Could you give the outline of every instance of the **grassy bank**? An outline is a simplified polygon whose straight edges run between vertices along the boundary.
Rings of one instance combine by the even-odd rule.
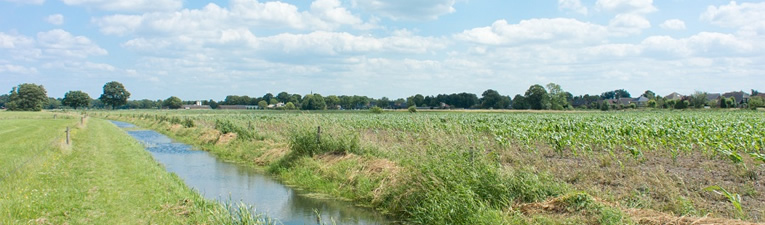
[[[214,224],[233,223],[243,216],[253,221],[259,219],[246,213],[237,215],[236,210],[230,212],[218,203],[203,199],[199,194],[185,186],[182,180],[166,171],[132,138],[109,122],[99,119],[89,119],[81,126],[79,117],[58,114],[56,120],[51,113],[14,113],[0,112],[0,166],[2,179],[0,186],[0,224]],[[72,145],[65,145],[64,132],[67,126],[72,128]]]
[[[144,127],[154,129],[211,152],[225,159],[262,168],[300,188],[352,200],[360,204],[370,206],[404,220],[420,224],[520,224],[529,223],[622,224],[626,223],[657,224],[683,220],[730,223],[740,219],[760,222],[765,215],[765,202],[761,201],[765,168],[761,158],[764,134],[760,128],[765,122],[761,113],[746,111],[706,111],[582,113],[486,113],[446,112],[373,114],[364,112],[348,113],[306,113],[223,111],[117,111],[98,114],[103,117],[132,122]],[[733,196],[740,194],[741,211],[725,195],[709,190],[710,186],[722,186]]]

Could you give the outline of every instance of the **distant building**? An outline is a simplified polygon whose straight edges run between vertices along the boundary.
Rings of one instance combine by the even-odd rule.
[[[253,110],[258,109],[258,106],[254,105],[220,105],[219,104],[218,109],[225,110]]]
[[[721,96],[721,94],[719,93],[707,93],[706,99],[709,103],[709,101],[714,101],[720,98]]]
[[[639,98],[635,99],[635,103],[639,106],[646,106],[648,102],[649,100],[651,100],[646,97],[641,95]]]
[[[208,110],[212,108],[208,105],[202,105],[201,101],[196,101],[196,103],[192,105],[182,105],[181,109],[192,110]]]
[[[669,95],[665,96],[664,98],[668,100],[679,100],[683,99],[684,96],[676,92],[674,92]]]
[[[729,92],[722,95],[722,97],[726,98],[730,98],[733,97],[736,101],[737,104],[743,104],[747,103],[750,97],[750,94],[748,94],[742,91],[737,91],[739,92]]]

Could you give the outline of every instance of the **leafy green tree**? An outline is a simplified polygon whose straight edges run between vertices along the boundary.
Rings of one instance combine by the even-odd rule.
[[[267,109],[268,105],[268,103],[264,100],[262,100],[257,103],[259,104],[257,104],[260,109]]]
[[[310,94],[305,96],[304,95],[301,105],[302,109],[307,110],[325,110],[326,108],[326,104],[323,97],[321,95],[317,94]]]
[[[290,101],[290,99],[291,95],[289,93],[285,92],[281,92],[277,94],[276,98],[279,102],[286,103]]]
[[[265,94],[262,98],[262,100],[265,100],[267,102],[271,102],[271,99],[275,98],[274,97],[274,95],[270,93]]]
[[[295,110],[296,108],[295,104],[291,102],[287,102],[285,105],[285,109],[288,110]]]
[[[271,100],[270,98],[269,104],[274,104],[274,105],[279,103],[277,99],[276,98],[272,98]]]
[[[645,97],[651,100],[655,98],[656,96],[656,95],[653,91],[649,90],[646,90],[641,96]]]
[[[378,100],[376,105],[382,108],[389,108],[391,103],[391,102],[387,97],[383,97],[379,100]]]
[[[692,106],[696,108],[700,108],[704,107],[707,101],[707,94],[706,92],[696,91],[695,93],[690,96],[689,102],[690,106]]]
[[[58,109],[62,107],[62,103],[61,99],[57,99],[55,98],[49,97],[46,102],[44,106],[44,109]]]
[[[750,109],[755,110],[758,108],[760,108],[765,107],[765,99],[759,96],[754,96],[749,99],[748,106]]]
[[[341,104],[340,103],[340,98],[335,95],[330,95],[324,98],[327,106],[327,108],[332,109],[337,109],[337,105]]]
[[[7,94],[2,94],[4,95],[0,95],[0,108],[5,107],[5,105],[9,100],[9,95]]]
[[[512,105],[514,109],[527,109],[529,108],[524,96],[519,94],[518,94],[513,98],[512,103],[513,103]]]
[[[490,89],[488,89],[482,93],[482,97],[480,100],[481,104],[481,108],[486,109],[491,109],[489,108],[498,109],[502,109],[506,108],[505,103],[509,104],[497,91]]]
[[[79,90],[75,91],[70,91],[66,93],[62,101],[62,104],[76,109],[86,107],[88,107],[90,103],[91,99],[91,97],[86,93]]]
[[[162,106],[167,107],[170,109],[178,109],[182,107],[183,103],[183,101],[179,98],[175,96],[171,96],[162,102]]]
[[[550,83],[546,85],[546,86],[548,93],[549,101],[550,105],[550,109],[557,110],[562,110],[566,108],[570,105],[568,101],[568,97],[567,95],[571,93],[564,92],[560,86],[560,85],[554,83]]]
[[[688,100],[677,100],[674,106],[675,109],[685,109],[689,107],[690,103]]]
[[[110,106],[114,109],[126,104],[131,94],[125,89],[124,85],[116,81],[112,81],[107,83],[103,87],[103,94],[99,98],[104,104]]]
[[[25,83],[15,87],[13,87],[9,95],[8,101],[5,105],[9,111],[41,111],[43,107],[48,101],[47,93],[43,86],[29,83]]]
[[[371,108],[370,107],[370,112],[375,114],[379,114],[383,113],[383,109],[379,107],[375,106]]]
[[[549,99],[548,94],[544,87],[538,84],[536,84],[531,86],[525,93],[525,101],[527,105],[528,105],[530,109],[540,110],[545,109],[549,109],[550,104],[548,103]]]
[[[416,113],[417,112],[417,108],[414,106],[409,106],[408,108],[408,112],[412,113]]]

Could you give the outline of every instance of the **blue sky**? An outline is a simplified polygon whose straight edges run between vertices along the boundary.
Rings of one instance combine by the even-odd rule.
[[[62,97],[68,90],[82,90],[97,98],[104,83],[114,80],[122,82],[132,94],[132,99],[163,99],[174,95],[186,100],[207,99],[221,100],[227,95],[261,96],[268,92],[319,93],[326,95],[361,95],[396,98],[420,94],[430,95],[461,92],[480,93],[487,89],[494,89],[505,95],[522,94],[530,85],[554,82],[576,95],[595,94],[624,87],[635,96],[649,89],[663,96],[675,91],[686,95],[696,91],[719,92],[765,88],[765,1],[685,0],[547,0],[543,1],[469,0],[309,0],[291,1],[240,0],[199,1],[181,0],[0,0],[0,91],[4,92],[21,83],[43,84],[51,97]]]

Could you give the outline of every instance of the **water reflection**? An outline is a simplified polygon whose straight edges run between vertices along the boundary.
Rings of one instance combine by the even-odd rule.
[[[253,206],[259,211],[288,225],[316,224],[316,212],[319,212],[325,223],[331,223],[330,218],[338,224],[387,224],[386,219],[373,211],[365,208],[356,207],[347,202],[334,200],[310,198],[302,195],[298,192],[251,168],[221,161],[207,152],[193,150],[189,145],[175,142],[166,136],[151,130],[129,130],[128,133],[144,145],[157,161],[163,164],[167,170],[176,174],[185,181],[187,185],[197,190],[207,198],[222,201],[242,201]],[[115,125],[125,128],[135,127],[128,123],[113,121]]]

